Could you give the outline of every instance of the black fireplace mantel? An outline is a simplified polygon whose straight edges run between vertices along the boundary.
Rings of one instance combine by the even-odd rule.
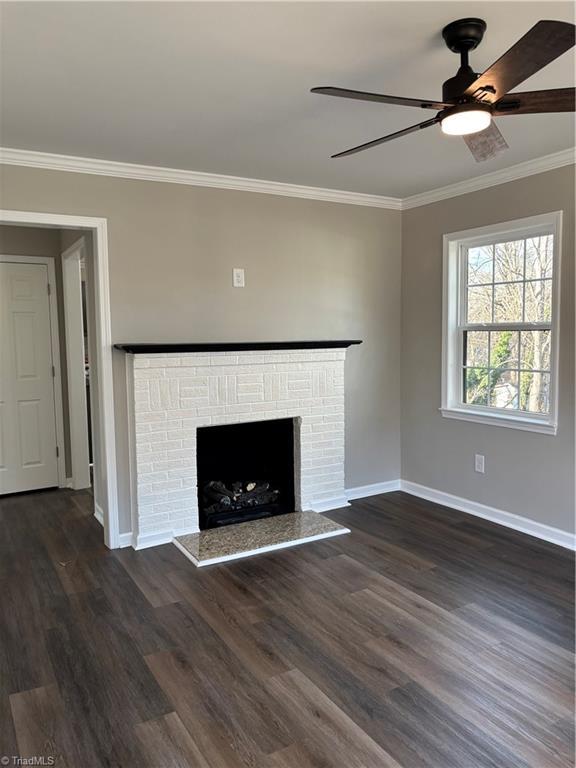
[[[300,350],[321,349],[347,348],[353,345],[361,344],[362,340],[337,340],[321,341],[317,340],[295,341],[228,342],[217,342],[197,343],[193,342],[163,343],[158,342],[150,343],[121,343],[113,344],[115,348],[131,354],[186,353],[197,352],[204,353],[226,351],[239,351]]]

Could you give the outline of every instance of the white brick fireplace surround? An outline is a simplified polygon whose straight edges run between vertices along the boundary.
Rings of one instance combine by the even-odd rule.
[[[346,348],[352,342],[316,342],[316,348],[299,348],[291,341],[290,348],[242,349],[239,344],[223,351],[204,351],[216,345],[198,345],[203,351],[182,351],[178,346],[173,351],[147,352],[148,345],[117,345],[126,352],[136,352],[127,356],[129,399],[132,394],[133,430],[131,435],[132,545],[137,549],[168,542],[175,536],[198,531],[196,431],[199,427],[291,417],[295,419],[295,493],[297,510],[325,511],[348,505],[344,484],[344,368]]]

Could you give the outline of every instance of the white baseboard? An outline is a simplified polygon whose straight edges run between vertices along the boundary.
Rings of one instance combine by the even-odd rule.
[[[132,546],[132,532],[119,534],[118,541],[118,548],[124,548]],[[95,503],[94,516],[97,521],[103,526],[103,511],[101,507]]]
[[[441,504],[490,521],[566,548],[575,549],[575,536],[569,532],[531,520],[527,518],[425,486],[405,480],[400,480],[401,490],[424,499]]]
[[[92,485],[89,481],[87,484],[76,487],[74,481],[74,477],[67,477],[65,479],[63,487],[67,489],[76,490],[84,490],[92,488]]]
[[[395,491],[401,490],[401,481],[397,479],[395,480],[387,481],[346,489],[346,495],[349,500],[360,499]]]
[[[399,479],[346,489],[345,496],[313,503],[310,507],[311,510],[319,513],[350,506],[349,500],[365,498],[400,490],[413,495],[484,519],[569,549],[576,549],[576,537],[569,532],[531,520],[527,518],[409,481]],[[197,529],[184,529],[169,533],[147,534],[138,537],[134,544],[131,532],[120,534],[119,547],[133,546],[137,550],[172,542],[173,537],[197,532]],[[95,517],[102,523],[102,511],[95,510]]]
[[[124,548],[132,546],[132,532],[128,532],[126,533],[120,533],[118,537],[118,548]]]
[[[316,501],[311,501],[307,507],[310,511],[321,513],[350,506],[348,502],[347,492],[343,495],[329,499]]]
[[[168,531],[165,531],[157,533],[139,534],[134,542],[132,537],[130,542],[134,549],[139,550],[172,542],[175,537],[199,532],[198,526],[189,526]],[[129,534],[123,534],[124,537]]]
[[[104,524],[103,520],[104,518],[103,511],[101,507],[97,504],[95,502],[94,511],[94,516],[99,523],[103,526]]]

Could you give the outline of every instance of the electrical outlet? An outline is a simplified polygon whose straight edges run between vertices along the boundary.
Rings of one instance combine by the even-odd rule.
[[[484,455],[476,454],[475,457],[475,471],[483,474],[485,471],[485,459]]]
[[[233,287],[240,288],[245,287],[245,270],[242,268],[233,268]]]

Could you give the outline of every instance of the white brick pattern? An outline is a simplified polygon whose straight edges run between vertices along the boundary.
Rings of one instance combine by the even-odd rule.
[[[137,508],[137,535],[141,540],[152,535],[198,531],[196,448],[196,429],[203,426],[293,417],[297,419],[296,504],[298,509],[318,509],[345,504],[344,485],[344,349],[331,350],[250,352],[182,353],[171,355],[134,355],[134,395]]]

